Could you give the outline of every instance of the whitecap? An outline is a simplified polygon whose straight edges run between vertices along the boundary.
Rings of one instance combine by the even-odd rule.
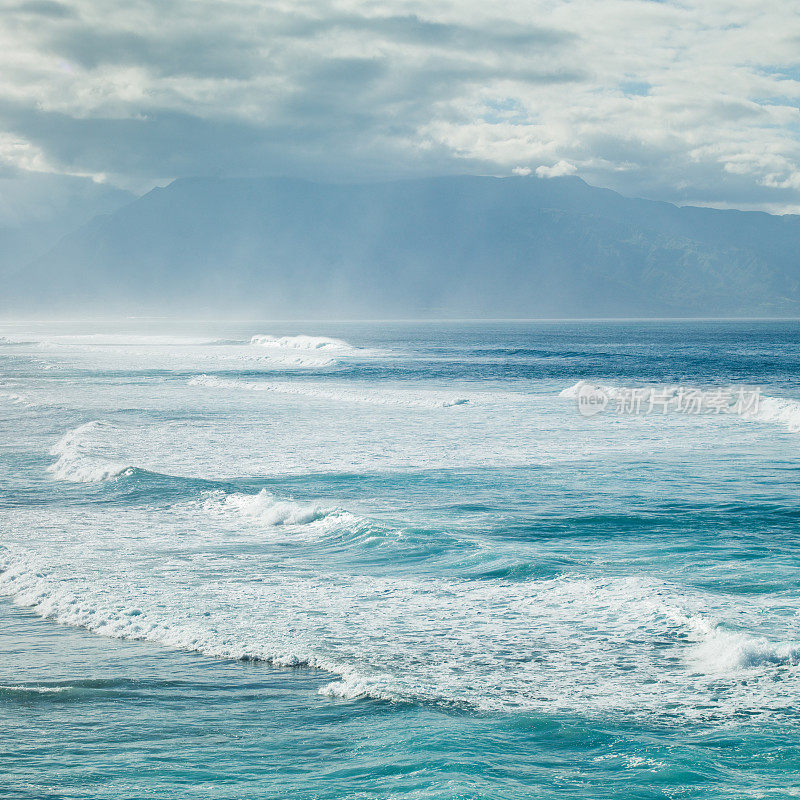
[[[264,335],[254,335],[251,339],[251,345],[278,350],[301,350],[305,351],[334,350],[343,353],[355,352],[355,348],[344,340],[326,337],[303,335],[284,336]]]
[[[786,398],[767,396],[760,396],[757,409],[745,415],[747,418],[762,422],[779,424],[784,426],[791,432],[795,433],[800,432],[800,401]]]
[[[759,422],[783,425],[791,432],[796,433],[800,432],[800,401],[790,398],[778,397],[756,393],[750,409],[746,407],[738,414],[731,411],[728,415]],[[585,390],[600,390],[610,399],[619,399],[627,390],[617,386],[600,384],[582,379],[560,391],[558,397],[566,399],[577,399]],[[640,387],[636,390],[641,392],[645,409],[649,390],[655,390],[666,396],[670,396],[677,407],[679,386],[658,386],[654,385],[649,387]],[[734,398],[738,386],[724,387],[730,390]],[[752,387],[743,388],[743,391],[756,392]],[[690,414],[686,414],[690,416],[706,417],[706,414]]]
[[[743,633],[727,630],[718,626],[710,625],[693,651],[692,661],[696,668],[705,673],[733,673],[745,670],[754,670],[758,671],[771,667],[800,667],[800,643],[792,642],[773,642]]]
[[[340,521],[347,518],[355,521],[356,518],[338,509],[327,509],[315,503],[299,503],[291,500],[279,499],[265,489],[261,489],[257,494],[212,492],[203,500],[195,503],[194,507],[205,513],[221,515],[234,514],[242,518],[267,527],[286,526],[303,526],[322,521]]]
[[[97,433],[110,426],[100,421],[91,421],[66,432],[50,450],[51,455],[57,456],[57,460],[46,469],[58,480],[84,483],[105,481],[124,475],[132,475],[133,468],[128,464],[109,459],[98,452]]]
[[[56,694],[68,691],[73,687],[67,686],[48,686],[20,684],[0,684],[0,692],[9,692],[27,694]]]

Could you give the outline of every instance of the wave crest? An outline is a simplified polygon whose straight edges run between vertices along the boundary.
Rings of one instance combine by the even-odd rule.
[[[326,337],[318,337],[306,335],[283,336],[265,335],[253,335],[250,342],[252,345],[279,350],[301,350],[305,351],[334,350],[342,352],[354,352],[356,349],[344,340]]]
[[[747,417],[764,422],[782,424],[791,432],[796,433],[800,432],[800,402],[787,398],[763,396],[760,401],[758,410],[752,414],[747,415]]]
[[[739,414],[731,414],[748,420],[783,425],[791,432],[800,434],[800,401],[791,398],[777,397],[766,395],[760,395],[756,407]],[[576,399],[586,387],[604,392],[611,399],[619,399],[626,390],[619,386],[605,385],[582,379],[560,391],[558,397],[566,399]],[[677,394],[677,386],[657,386],[650,387],[639,387],[637,391],[646,392],[650,389],[667,390]]]
[[[700,671],[710,674],[736,672],[742,670],[757,670],[770,667],[800,667],[800,644],[788,642],[773,642],[742,633],[726,630],[704,620],[700,621],[692,627],[700,628],[700,641],[694,652],[694,663]]]
[[[200,509],[206,513],[223,515],[232,513],[244,518],[269,527],[284,526],[303,526],[322,521],[339,522],[359,519],[338,509],[326,509],[315,503],[299,503],[289,500],[280,500],[266,490],[262,490],[256,494],[235,493],[227,494],[221,491],[212,492],[205,500],[199,502]]]
[[[51,455],[57,456],[57,460],[46,469],[58,480],[83,483],[98,482],[132,474],[133,469],[131,465],[107,459],[96,453],[96,434],[109,425],[100,421],[91,421],[68,431],[61,438],[50,450]]]

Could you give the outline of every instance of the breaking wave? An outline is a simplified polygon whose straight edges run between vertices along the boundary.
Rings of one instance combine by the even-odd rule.
[[[767,396],[762,396],[758,411],[748,416],[759,421],[784,425],[791,432],[795,433],[800,432],[800,402],[792,399]]]
[[[248,562],[236,560],[238,571],[221,580],[215,565],[210,582],[162,584],[155,573],[62,576],[21,552],[0,549],[0,592],[42,617],[117,638],[146,640],[215,657],[268,662],[277,666],[310,666],[326,671],[334,678],[319,691],[331,697],[454,706],[483,711],[565,711],[578,708],[584,713],[696,715],[737,713],[745,706],[756,714],[764,700],[757,688],[762,677],[768,682],[771,702],[791,707],[795,700],[794,668],[798,662],[798,646],[728,638],[691,607],[694,603],[668,587],[637,580],[564,578],[498,586],[440,579],[354,576],[254,564],[256,572],[241,574]],[[259,500],[214,498],[221,513],[271,513],[272,499]],[[704,710],[720,673],[729,676],[732,693],[724,709]],[[783,694],[777,697],[772,676],[777,668],[785,677]],[[755,680],[737,692],[743,672]],[[296,509],[277,517],[291,518]]]
[[[576,399],[584,388],[590,388],[599,389],[606,392],[613,397],[618,391],[618,387],[603,385],[584,380],[579,380],[578,382],[560,391],[558,395],[560,398],[571,399]]]
[[[284,336],[262,335],[253,335],[250,341],[250,345],[263,349],[266,353],[261,357],[272,365],[293,368],[322,368],[336,365],[339,358],[354,355],[361,352],[342,339],[301,335]]]
[[[306,335],[280,336],[265,335],[253,335],[250,341],[252,345],[279,350],[328,351],[333,350],[343,353],[354,352],[357,350],[344,340],[325,337],[317,337]]]
[[[58,480],[83,483],[98,482],[132,474],[133,469],[131,465],[109,459],[98,453],[97,436],[98,432],[110,429],[110,424],[99,421],[91,421],[68,431],[62,437],[50,450],[51,455],[57,456],[57,460],[46,469]]]
[[[279,499],[263,488],[258,494],[229,493],[219,490],[211,492],[202,500],[193,502],[192,507],[206,514],[219,515],[233,515],[262,526],[272,527],[283,526],[306,526],[316,523],[355,524],[363,522],[361,518],[339,509],[327,509],[315,503],[300,503],[290,500]]]
[[[692,621],[700,640],[695,648],[693,662],[699,670],[708,674],[734,672],[744,670],[757,670],[770,667],[800,667],[800,644],[789,642],[771,642],[765,639],[734,631],[727,630],[704,618],[698,618]]]
[[[301,337],[254,337],[253,341],[243,340],[162,335],[89,334],[85,335],[39,337],[32,341],[7,342],[6,344],[26,344],[35,346],[37,353],[45,353],[58,359],[75,358],[95,363],[99,362],[116,369],[141,367],[203,369],[206,363],[229,368],[240,368],[244,365],[252,369],[266,368],[286,369],[325,368],[336,364],[338,359],[353,350],[344,342],[342,349],[332,344],[304,347],[299,343],[290,341]]]
[[[764,395],[759,395],[757,401],[752,408],[747,408],[738,414],[731,414],[748,420],[783,425],[791,432],[796,433],[800,432],[800,401],[794,399]],[[610,399],[618,399],[626,389],[618,386],[600,384],[585,380],[581,380],[560,391],[558,397],[568,399],[576,399],[585,389],[593,389],[603,392]],[[677,399],[678,386],[652,386],[650,387],[635,387],[637,391],[648,393],[652,388],[660,392],[672,392]]]

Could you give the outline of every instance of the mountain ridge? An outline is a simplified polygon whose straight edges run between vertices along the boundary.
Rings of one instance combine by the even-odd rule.
[[[99,303],[126,311],[199,310],[280,316],[560,316],[787,316],[800,313],[800,216],[675,205],[661,201],[632,198],[592,186],[577,178],[451,176],[371,183],[327,184],[292,178],[183,178],[151,191],[110,214],[97,216],[22,270],[12,292],[21,307],[78,308]],[[34,293],[25,290],[31,285],[45,287]]]

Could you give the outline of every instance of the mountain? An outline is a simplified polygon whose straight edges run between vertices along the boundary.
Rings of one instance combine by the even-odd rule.
[[[279,317],[362,317],[778,316],[800,314],[800,217],[688,207],[625,197],[571,177],[546,179],[461,176],[354,185],[314,183],[290,179],[180,179],[80,228],[20,271],[10,285],[9,307],[60,310],[240,314]]]
[[[0,176],[0,276],[4,279],[11,273],[52,249],[62,237],[101,213],[114,211],[134,200],[133,194],[109,186],[96,183],[88,178],[29,172]]]

